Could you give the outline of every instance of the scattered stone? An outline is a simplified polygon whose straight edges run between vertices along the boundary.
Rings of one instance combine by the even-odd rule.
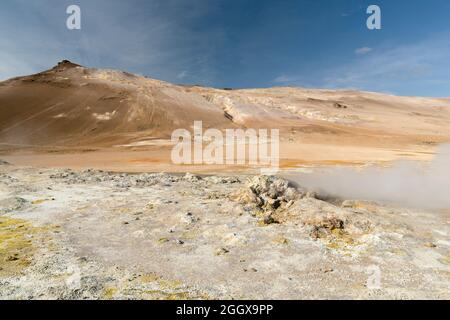
[[[264,221],[263,219],[265,225],[277,224],[278,222],[274,219],[272,215],[268,215],[270,216],[266,216],[264,219]]]
[[[230,252],[228,249],[224,248],[221,248],[217,250],[215,254],[217,256],[221,256],[226,254]]]
[[[169,239],[167,238],[161,238],[157,241],[161,244],[163,244],[169,242]]]
[[[202,178],[198,176],[194,175],[190,173],[186,173],[186,174],[183,178],[183,180],[191,182],[199,182],[197,181],[202,180]]]
[[[193,224],[201,220],[199,219],[201,218],[196,217],[190,212],[188,212],[182,217],[182,221],[187,224]]]
[[[337,218],[328,218],[323,220],[322,220],[313,225],[313,229],[311,233],[311,237],[315,239],[318,239],[323,237],[329,235],[334,232],[337,231],[339,232],[344,230],[345,225],[344,221]]]
[[[149,187],[157,184],[161,184],[169,186],[173,183],[180,181],[180,178],[166,174],[154,174],[150,173],[134,174],[106,172],[99,170],[98,171],[91,169],[85,170],[80,172],[76,172],[69,169],[66,169],[51,175],[50,176],[51,179],[60,180],[68,184],[88,184],[95,183],[93,184],[103,183],[111,185],[121,189],[128,189],[132,187]]]
[[[334,102],[334,107],[340,109],[347,109],[348,107],[348,106],[341,103],[336,102],[335,104]]]
[[[289,240],[282,236],[279,236],[274,239],[274,243],[280,244],[283,245],[287,245],[289,244]]]
[[[15,255],[11,255],[7,257],[6,257],[5,261],[8,262],[18,261],[19,259],[19,258],[18,254],[13,254]]]
[[[231,184],[240,183],[241,181],[238,177],[230,176],[210,176],[212,177],[207,177],[203,179],[214,184]]]

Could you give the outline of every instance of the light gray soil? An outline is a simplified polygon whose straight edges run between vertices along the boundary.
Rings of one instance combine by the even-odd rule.
[[[132,175],[94,171],[77,172],[66,170],[23,168],[7,165],[0,168],[0,298],[5,299],[303,299],[363,299],[367,298],[410,299],[450,299],[449,211],[430,212],[400,208],[367,202],[336,199],[319,200],[319,196],[275,178],[256,176],[206,176],[155,174]]]

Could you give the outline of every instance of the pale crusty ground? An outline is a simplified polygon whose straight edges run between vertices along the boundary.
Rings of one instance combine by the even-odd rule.
[[[92,171],[77,172],[60,169],[43,169],[1,165],[0,170],[0,283],[0,298],[7,299],[247,299],[380,299],[450,299],[449,211],[430,212],[400,208],[365,202],[344,202],[340,199],[319,200],[312,194],[304,195],[294,201],[285,202],[273,214],[279,223],[264,222],[264,215],[246,200],[248,179],[255,179],[253,175],[196,177],[192,175],[142,174],[135,175]],[[381,271],[381,288],[367,287],[368,280],[375,267]],[[328,229],[330,217],[345,221],[345,229]]]

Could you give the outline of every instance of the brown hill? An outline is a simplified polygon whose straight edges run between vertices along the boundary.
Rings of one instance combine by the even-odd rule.
[[[145,155],[118,155],[117,160],[142,164],[157,159],[161,163],[170,163],[170,145],[168,141],[173,130],[180,128],[191,129],[195,120],[202,120],[205,128],[279,128],[281,132],[281,148],[282,164],[289,166],[307,163],[363,163],[375,161],[387,161],[402,157],[427,158],[438,143],[450,142],[450,99],[406,97],[350,90],[317,90],[298,88],[272,88],[266,89],[224,90],[194,86],[180,86],[119,71],[86,68],[68,61],[62,61],[52,69],[34,75],[11,79],[0,83],[0,151],[7,155],[18,150],[73,152],[82,149],[96,149],[146,151]],[[1,156],[13,162],[27,164],[30,160],[37,161],[35,156],[25,161]],[[88,166],[99,157],[90,155],[86,162]],[[60,161],[65,164],[73,159],[67,157]],[[46,158],[38,164],[47,163],[50,158]],[[104,157],[114,157],[110,154]]]
[[[0,139],[1,143],[31,145],[112,145],[129,141],[142,135],[154,137],[168,137],[175,128],[188,128],[193,125],[194,120],[202,120],[206,126],[221,128],[230,124],[223,111],[196,94],[183,91],[178,87],[164,82],[139,77],[123,72],[107,70],[88,69],[64,60],[50,70],[34,75],[13,79],[0,83]]]

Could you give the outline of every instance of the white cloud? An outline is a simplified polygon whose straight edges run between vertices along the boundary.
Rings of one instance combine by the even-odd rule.
[[[293,84],[298,83],[301,79],[301,77],[297,76],[288,75],[282,74],[274,79],[273,81],[274,83],[283,84]]]
[[[177,75],[177,79],[183,80],[184,79],[188,76],[188,72],[185,70],[184,70]]]
[[[354,88],[373,91],[393,92],[397,94],[405,94],[413,92],[418,95],[437,95],[450,89],[447,69],[442,67],[447,65],[450,60],[450,50],[449,33],[447,32],[430,39],[420,42],[388,49],[378,49],[376,54],[365,55],[349,64],[341,65],[331,70],[327,71],[327,75],[323,79],[323,86],[330,88]]]
[[[363,55],[368,53],[372,51],[373,49],[369,47],[360,47],[362,48],[357,48],[355,51],[355,53],[359,55]]]
[[[205,0],[175,0],[163,2],[153,0],[128,2],[100,0],[94,1],[78,0],[82,13],[82,30],[68,31],[66,25],[66,8],[64,4],[55,5],[55,1],[49,0],[32,1],[17,0],[8,5],[12,7],[0,11],[0,76],[0,80],[41,71],[51,67],[62,59],[68,59],[86,66],[105,68],[111,67],[131,72],[142,73],[152,77],[175,82],[181,70],[196,70],[196,76],[205,81],[213,81],[214,75],[209,42],[219,37],[216,30],[201,32],[192,27],[192,22],[214,9],[215,5]]]
[[[277,77],[273,80],[273,82],[280,83],[285,83],[290,81],[292,79],[288,76],[284,75],[281,75]]]

